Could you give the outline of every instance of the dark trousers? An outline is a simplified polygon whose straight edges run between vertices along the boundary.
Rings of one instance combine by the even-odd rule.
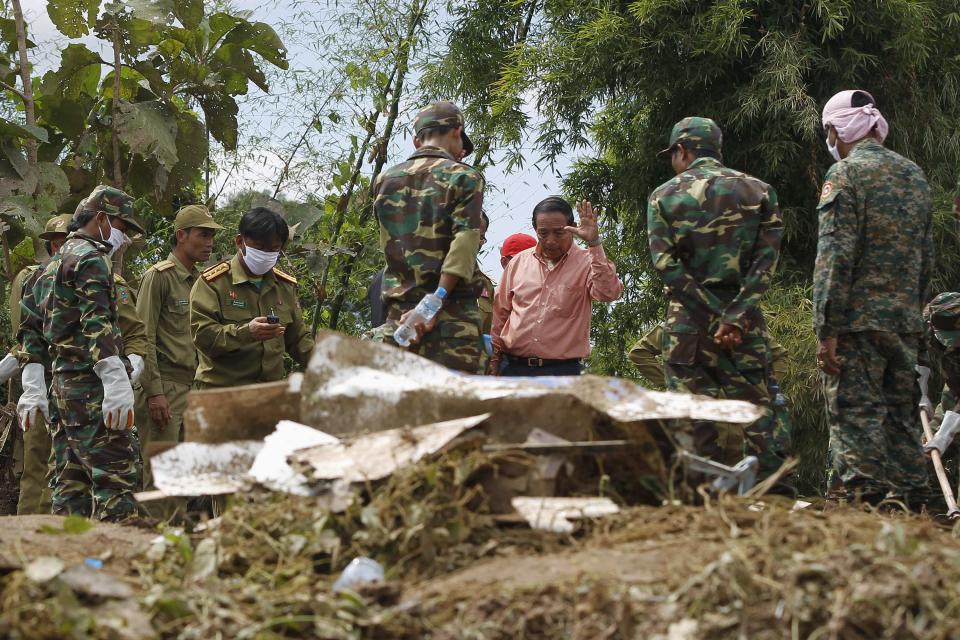
[[[546,363],[542,366],[531,366],[524,360],[519,359],[515,360],[507,360],[506,364],[500,375],[507,377],[526,377],[549,376],[577,376],[581,375],[582,369],[582,363],[578,360],[571,360],[558,363]]]

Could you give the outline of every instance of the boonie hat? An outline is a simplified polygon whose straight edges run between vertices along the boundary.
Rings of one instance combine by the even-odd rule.
[[[415,133],[419,136],[424,129],[443,126],[456,127],[465,127],[465,120],[461,110],[453,103],[446,100],[429,105],[417,114],[414,124]],[[463,128],[461,134],[465,155],[470,155],[475,147]]]
[[[136,219],[133,209],[133,198],[126,193],[119,189],[105,185],[98,185],[77,209],[77,213],[84,210],[102,211],[113,217],[118,217],[139,233],[144,234],[145,230],[142,224]]]
[[[174,230],[179,230],[193,228],[204,228],[217,230],[224,229],[214,219],[211,213],[207,207],[199,204],[192,204],[180,208],[176,215],[174,226]]]
[[[722,140],[722,131],[712,119],[703,117],[686,117],[675,124],[672,130],[668,147],[658,152],[657,156],[661,158],[671,153],[676,144],[684,142],[690,149],[710,151],[717,153],[721,152]]]
[[[68,227],[73,218],[72,214],[62,214],[50,218],[45,225],[44,231],[38,235],[40,239],[47,240],[51,240],[60,235],[68,235]]]
[[[937,340],[949,350],[960,346],[960,292],[946,292],[938,295],[925,307],[923,314],[923,318],[930,326]]]

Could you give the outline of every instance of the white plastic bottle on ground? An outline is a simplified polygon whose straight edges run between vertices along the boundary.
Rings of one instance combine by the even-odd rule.
[[[408,347],[416,335],[415,324],[429,322],[440,310],[447,292],[443,287],[438,287],[435,293],[425,295],[406,319],[396,330],[394,334],[394,339],[401,347]]]

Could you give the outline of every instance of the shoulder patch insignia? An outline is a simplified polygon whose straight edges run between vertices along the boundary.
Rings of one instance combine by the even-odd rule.
[[[820,195],[821,199],[828,197],[833,191],[834,187],[831,181],[824,182],[824,184]]]
[[[159,272],[163,272],[164,271],[172,268],[175,266],[173,262],[165,259],[159,262],[154,265],[154,269]]]
[[[213,266],[203,271],[202,276],[205,281],[210,282],[223,275],[230,272],[231,267],[229,261],[224,261]]]
[[[293,276],[282,271],[274,266],[273,271],[274,275],[281,279],[291,283],[295,285],[298,284],[297,279]]]

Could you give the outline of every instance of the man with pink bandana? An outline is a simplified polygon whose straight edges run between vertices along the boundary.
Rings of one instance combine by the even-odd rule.
[[[818,206],[819,220],[818,248],[814,276],[814,326],[819,343],[817,356],[828,404],[833,488],[874,503],[892,496],[918,505],[926,496],[927,476],[919,436],[918,396],[914,370],[924,325],[922,319],[933,259],[931,191],[923,172],[916,164],[883,146],[889,128],[873,97],[865,91],[849,90],[838,93],[827,102],[822,117],[827,147],[836,162],[826,173]]]

